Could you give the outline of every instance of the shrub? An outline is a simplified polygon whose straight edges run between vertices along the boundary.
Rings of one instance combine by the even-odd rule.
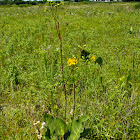
[[[139,3],[135,5],[135,9],[140,9],[140,3]]]
[[[17,6],[22,7],[27,7],[31,5],[27,4],[20,4]]]
[[[38,4],[34,1],[30,1],[29,4],[34,5]]]

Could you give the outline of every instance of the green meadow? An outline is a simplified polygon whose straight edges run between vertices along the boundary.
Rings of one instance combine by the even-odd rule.
[[[45,122],[45,127],[42,128],[44,120],[44,114],[48,114],[54,118],[60,118],[66,121],[65,123],[69,123],[77,119],[81,116],[89,116],[82,126],[85,128],[90,128],[90,132],[83,138],[68,139],[71,140],[85,139],[96,140],[124,139],[137,140],[140,138],[140,3],[126,3],[122,2],[112,3],[95,3],[81,2],[79,3],[68,3],[56,7],[52,10],[49,4],[33,6],[0,6],[0,98],[0,139],[5,140],[38,140],[36,139],[48,140],[47,136],[49,122]],[[57,135],[55,122],[52,127],[54,130],[49,140],[60,140],[64,138]],[[59,22],[59,26],[62,42],[60,42],[58,35],[58,29],[55,17]],[[74,58],[77,62],[73,65],[68,65],[68,60]],[[87,60],[85,56],[81,56],[82,50],[88,51]],[[102,60],[102,64],[95,62],[99,56]],[[63,48],[62,57],[61,56],[61,47]],[[65,84],[66,96],[64,90],[64,83]],[[62,70],[62,62],[63,64],[63,73]],[[63,57],[63,63],[61,60]]]

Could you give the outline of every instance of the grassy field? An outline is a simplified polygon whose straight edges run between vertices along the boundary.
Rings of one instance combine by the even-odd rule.
[[[75,119],[83,115],[88,115],[89,119],[83,124],[87,128],[91,128],[92,132],[86,138],[99,140],[103,139],[128,139],[135,140],[140,138],[140,9],[137,3],[89,3],[73,3],[60,6],[55,13],[58,19],[61,19],[60,24],[60,29],[62,38],[63,50],[63,59],[64,75],[67,93],[67,122],[71,122],[73,117],[74,98],[73,93],[75,93]],[[0,123],[0,139],[5,140],[35,140],[40,138],[37,135],[43,121],[44,111],[55,117],[65,118],[65,97],[64,93],[61,67],[60,44],[56,29],[56,25],[48,5],[40,5],[28,7],[0,7],[0,99]],[[85,50],[89,52],[89,60],[85,61],[81,56],[81,50]],[[69,58],[77,58],[77,64],[73,66],[68,66],[67,62]],[[102,66],[92,60],[92,56],[96,58],[101,57],[103,61]],[[42,137],[41,139],[45,139],[44,133],[46,129],[41,129]],[[51,139],[58,139],[57,136]]]

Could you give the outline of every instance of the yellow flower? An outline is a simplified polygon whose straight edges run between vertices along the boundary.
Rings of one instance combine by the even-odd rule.
[[[82,55],[82,59],[85,59],[84,55],[83,57]]]
[[[55,7],[61,6],[60,5],[60,4],[56,4]]]
[[[67,63],[68,65],[69,66],[78,64],[77,63],[77,59],[75,58],[71,58],[73,59],[68,59]]]
[[[95,61],[95,56],[92,56],[92,60]]]
[[[46,6],[44,9],[44,12],[48,11],[47,10]]]

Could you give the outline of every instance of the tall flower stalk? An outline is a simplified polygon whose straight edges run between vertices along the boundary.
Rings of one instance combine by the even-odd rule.
[[[67,96],[66,85],[64,76],[64,72],[63,59],[63,48],[61,35],[60,28],[60,23],[61,19],[58,20],[56,16],[55,9],[56,8],[56,11],[58,7],[56,6],[60,6],[58,5],[59,4],[55,5],[55,8],[53,4],[52,3],[51,8],[51,12],[54,19],[57,32],[58,38],[59,36],[60,45],[60,49],[61,63],[61,68],[62,74],[63,84],[65,99],[65,123],[66,121],[66,116],[67,112],[66,114],[67,106]]]

